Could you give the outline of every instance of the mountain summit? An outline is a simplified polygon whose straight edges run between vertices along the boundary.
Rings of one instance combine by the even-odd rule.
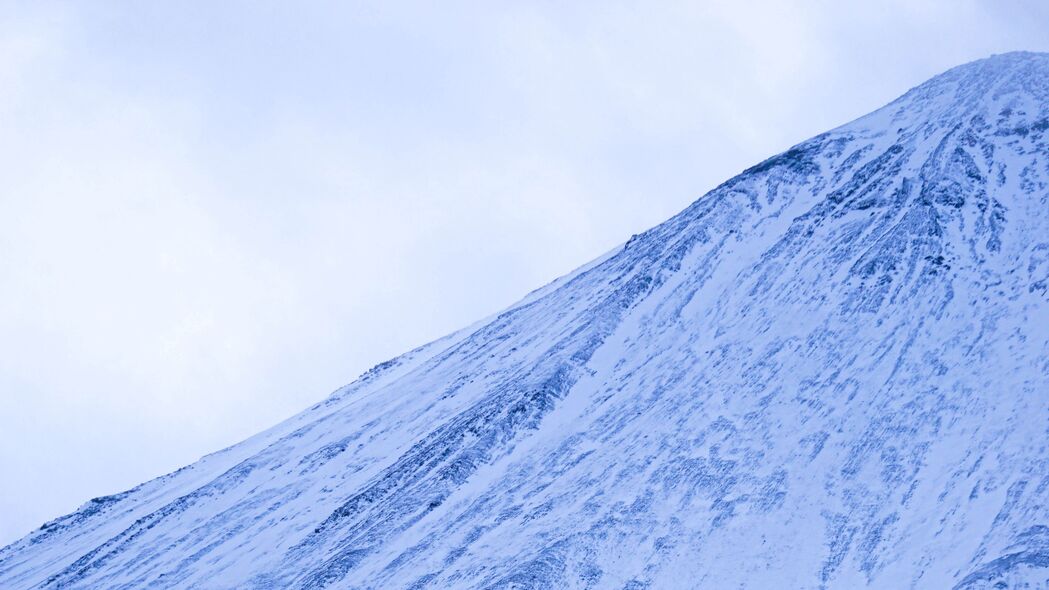
[[[0,551],[0,585],[4,588],[974,588],[1047,588],[1049,563],[1049,54],[1010,53],[951,69],[870,115],[793,147],[724,183],[671,219],[531,295],[498,316],[379,365],[317,405],[266,432],[129,491],[96,499]]]

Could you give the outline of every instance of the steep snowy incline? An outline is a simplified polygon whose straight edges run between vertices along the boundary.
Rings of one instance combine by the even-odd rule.
[[[0,551],[0,588],[943,588],[1049,588],[1049,147],[1049,54],[1012,53],[956,67],[860,120],[811,139],[746,171],[704,196],[680,214],[487,321],[382,364],[301,415],[191,466],[114,496],[98,498]]]

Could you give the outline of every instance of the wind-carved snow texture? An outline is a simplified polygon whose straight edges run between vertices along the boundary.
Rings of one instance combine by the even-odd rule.
[[[493,318],[383,364],[299,416],[197,463],[118,495],[96,499],[0,551],[0,586],[7,588],[952,588],[1049,588],[1049,55],[1009,53],[950,70],[878,111],[757,165],[715,189],[680,214]]]

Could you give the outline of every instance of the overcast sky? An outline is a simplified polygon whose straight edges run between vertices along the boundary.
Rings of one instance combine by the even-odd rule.
[[[936,73],[967,61],[1014,49],[1049,50],[1049,11],[1044,0],[729,2],[382,2],[0,2],[0,545],[96,496],[117,492],[236,442],[316,402],[372,365],[485,316],[675,213],[723,180],[790,145],[873,110]]]

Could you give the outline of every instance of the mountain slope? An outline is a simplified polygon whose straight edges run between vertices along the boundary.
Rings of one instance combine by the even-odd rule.
[[[94,500],[0,551],[0,586],[7,588],[322,588],[694,588],[952,588],[1049,587],[1049,98],[1049,55],[1014,52],[954,68],[866,117],[800,144],[726,182],[662,225],[630,239],[623,247],[538,291],[499,316],[382,364],[325,401],[264,433],[127,492]]]

